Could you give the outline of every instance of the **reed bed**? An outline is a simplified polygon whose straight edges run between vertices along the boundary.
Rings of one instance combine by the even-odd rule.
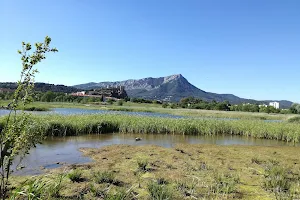
[[[124,133],[161,134],[172,134],[195,135],[208,135],[212,136],[220,134],[225,134],[249,136],[257,138],[261,138],[286,141],[296,143],[300,141],[300,127],[298,123],[278,122],[266,122],[259,120],[227,120],[205,119],[177,119],[154,117],[145,117],[121,115],[115,114],[98,115],[73,115],[69,116],[53,115],[32,115],[34,123],[32,125],[31,130],[35,130],[48,136],[69,136],[89,134],[94,134],[118,132]],[[5,117],[1,117],[0,120],[0,130],[3,125]]]

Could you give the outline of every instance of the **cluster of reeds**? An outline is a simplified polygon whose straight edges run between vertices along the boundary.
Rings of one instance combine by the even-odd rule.
[[[89,134],[94,134],[118,132],[124,133],[161,134],[172,134],[195,135],[212,135],[225,134],[249,136],[257,138],[261,138],[279,140],[296,143],[300,141],[300,128],[297,123],[279,122],[266,122],[258,120],[228,120],[206,119],[177,119],[154,117],[144,117],[112,114],[102,115],[98,115],[74,115],[70,116],[50,115],[36,115],[32,116],[35,122],[36,122],[32,128],[48,136],[65,136]],[[5,119],[4,117],[0,119],[0,129]]]

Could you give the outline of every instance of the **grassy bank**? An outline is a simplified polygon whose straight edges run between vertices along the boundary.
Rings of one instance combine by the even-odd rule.
[[[21,197],[32,194],[44,199],[122,199],[126,200],[133,199],[228,199],[300,199],[300,167],[299,148],[289,147],[230,146],[202,145],[179,145],[174,148],[166,148],[155,146],[140,146],[114,145],[98,149],[81,149],[85,155],[93,158],[94,162],[84,165],[75,165],[53,170],[50,174],[33,177],[20,177],[14,178],[13,186],[23,193],[15,195]]]
[[[289,142],[300,142],[300,128],[298,124],[285,122],[278,123],[266,122],[259,120],[227,120],[205,119],[176,119],[152,117],[144,117],[120,115],[82,115],[70,116],[48,115],[34,115],[32,116],[34,123],[31,127],[32,131],[35,130],[45,134],[48,136],[64,136],[88,134],[107,133],[111,132],[134,133],[168,134],[204,135],[227,134],[249,136],[257,138],[262,138],[286,141]],[[0,127],[3,120],[4,118],[0,118]]]
[[[225,118],[232,118],[256,120],[286,120],[298,115],[290,114],[278,114],[256,113],[246,112],[224,111],[205,110],[189,109],[180,109],[162,108],[160,104],[152,104],[140,103],[124,102],[124,106],[119,106],[115,104],[109,105],[99,103],[83,104],[76,103],[56,102],[35,102],[30,105],[33,107],[38,107],[50,109],[53,108],[70,108],[93,109],[107,110],[120,111],[143,112],[153,112],[170,114],[177,115],[197,117]],[[6,105],[10,102],[6,101],[0,101],[0,105]]]

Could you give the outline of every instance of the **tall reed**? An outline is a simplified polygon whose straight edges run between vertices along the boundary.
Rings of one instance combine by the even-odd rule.
[[[35,122],[32,126],[31,130],[43,133],[47,136],[65,136],[89,134],[94,134],[118,132],[124,133],[161,134],[172,134],[195,135],[210,135],[225,134],[249,136],[257,138],[261,138],[279,140],[290,142],[300,142],[300,127],[297,123],[279,122],[266,122],[259,120],[227,120],[205,119],[177,119],[154,117],[145,117],[121,115],[116,114],[98,115],[94,115],[74,115],[70,116],[50,115],[33,115],[32,117]],[[0,118],[0,130],[3,125],[4,117]]]

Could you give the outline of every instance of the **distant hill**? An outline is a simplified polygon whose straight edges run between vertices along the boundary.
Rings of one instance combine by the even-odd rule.
[[[184,97],[193,96],[208,101],[223,101],[228,100],[231,104],[250,103],[264,103],[268,104],[272,100],[259,101],[248,99],[238,97],[232,94],[218,94],[204,91],[196,87],[190,83],[181,74],[171,75],[171,76],[155,78],[150,77],[136,80],[130,79],[130,80],[111,82],[101,82],[97,83],[93,82],[72,86],[79,89],[86,90],[106,87],[110,87],[125,86],[125,89],[129,97],[133,97],[149,99],[165,100],[174,101],[178,101]],[[292,102],[283,100],[285,101],[279,101],[281,108],[287,108],[291,106]]]
[[[66,93],[70,93],[79,91],[79,89],[74,87],[71,87],[63,85],[56,85],[52,84],[42,83],[37,82],[36,84],[35,82],[35,88],[33,88],[37,91],[45,92],[48,91],[59,92]],[[11,82],[3,82],[1,83],[0,84],[0,88],[15,89],[17,88],[17,83]]]

